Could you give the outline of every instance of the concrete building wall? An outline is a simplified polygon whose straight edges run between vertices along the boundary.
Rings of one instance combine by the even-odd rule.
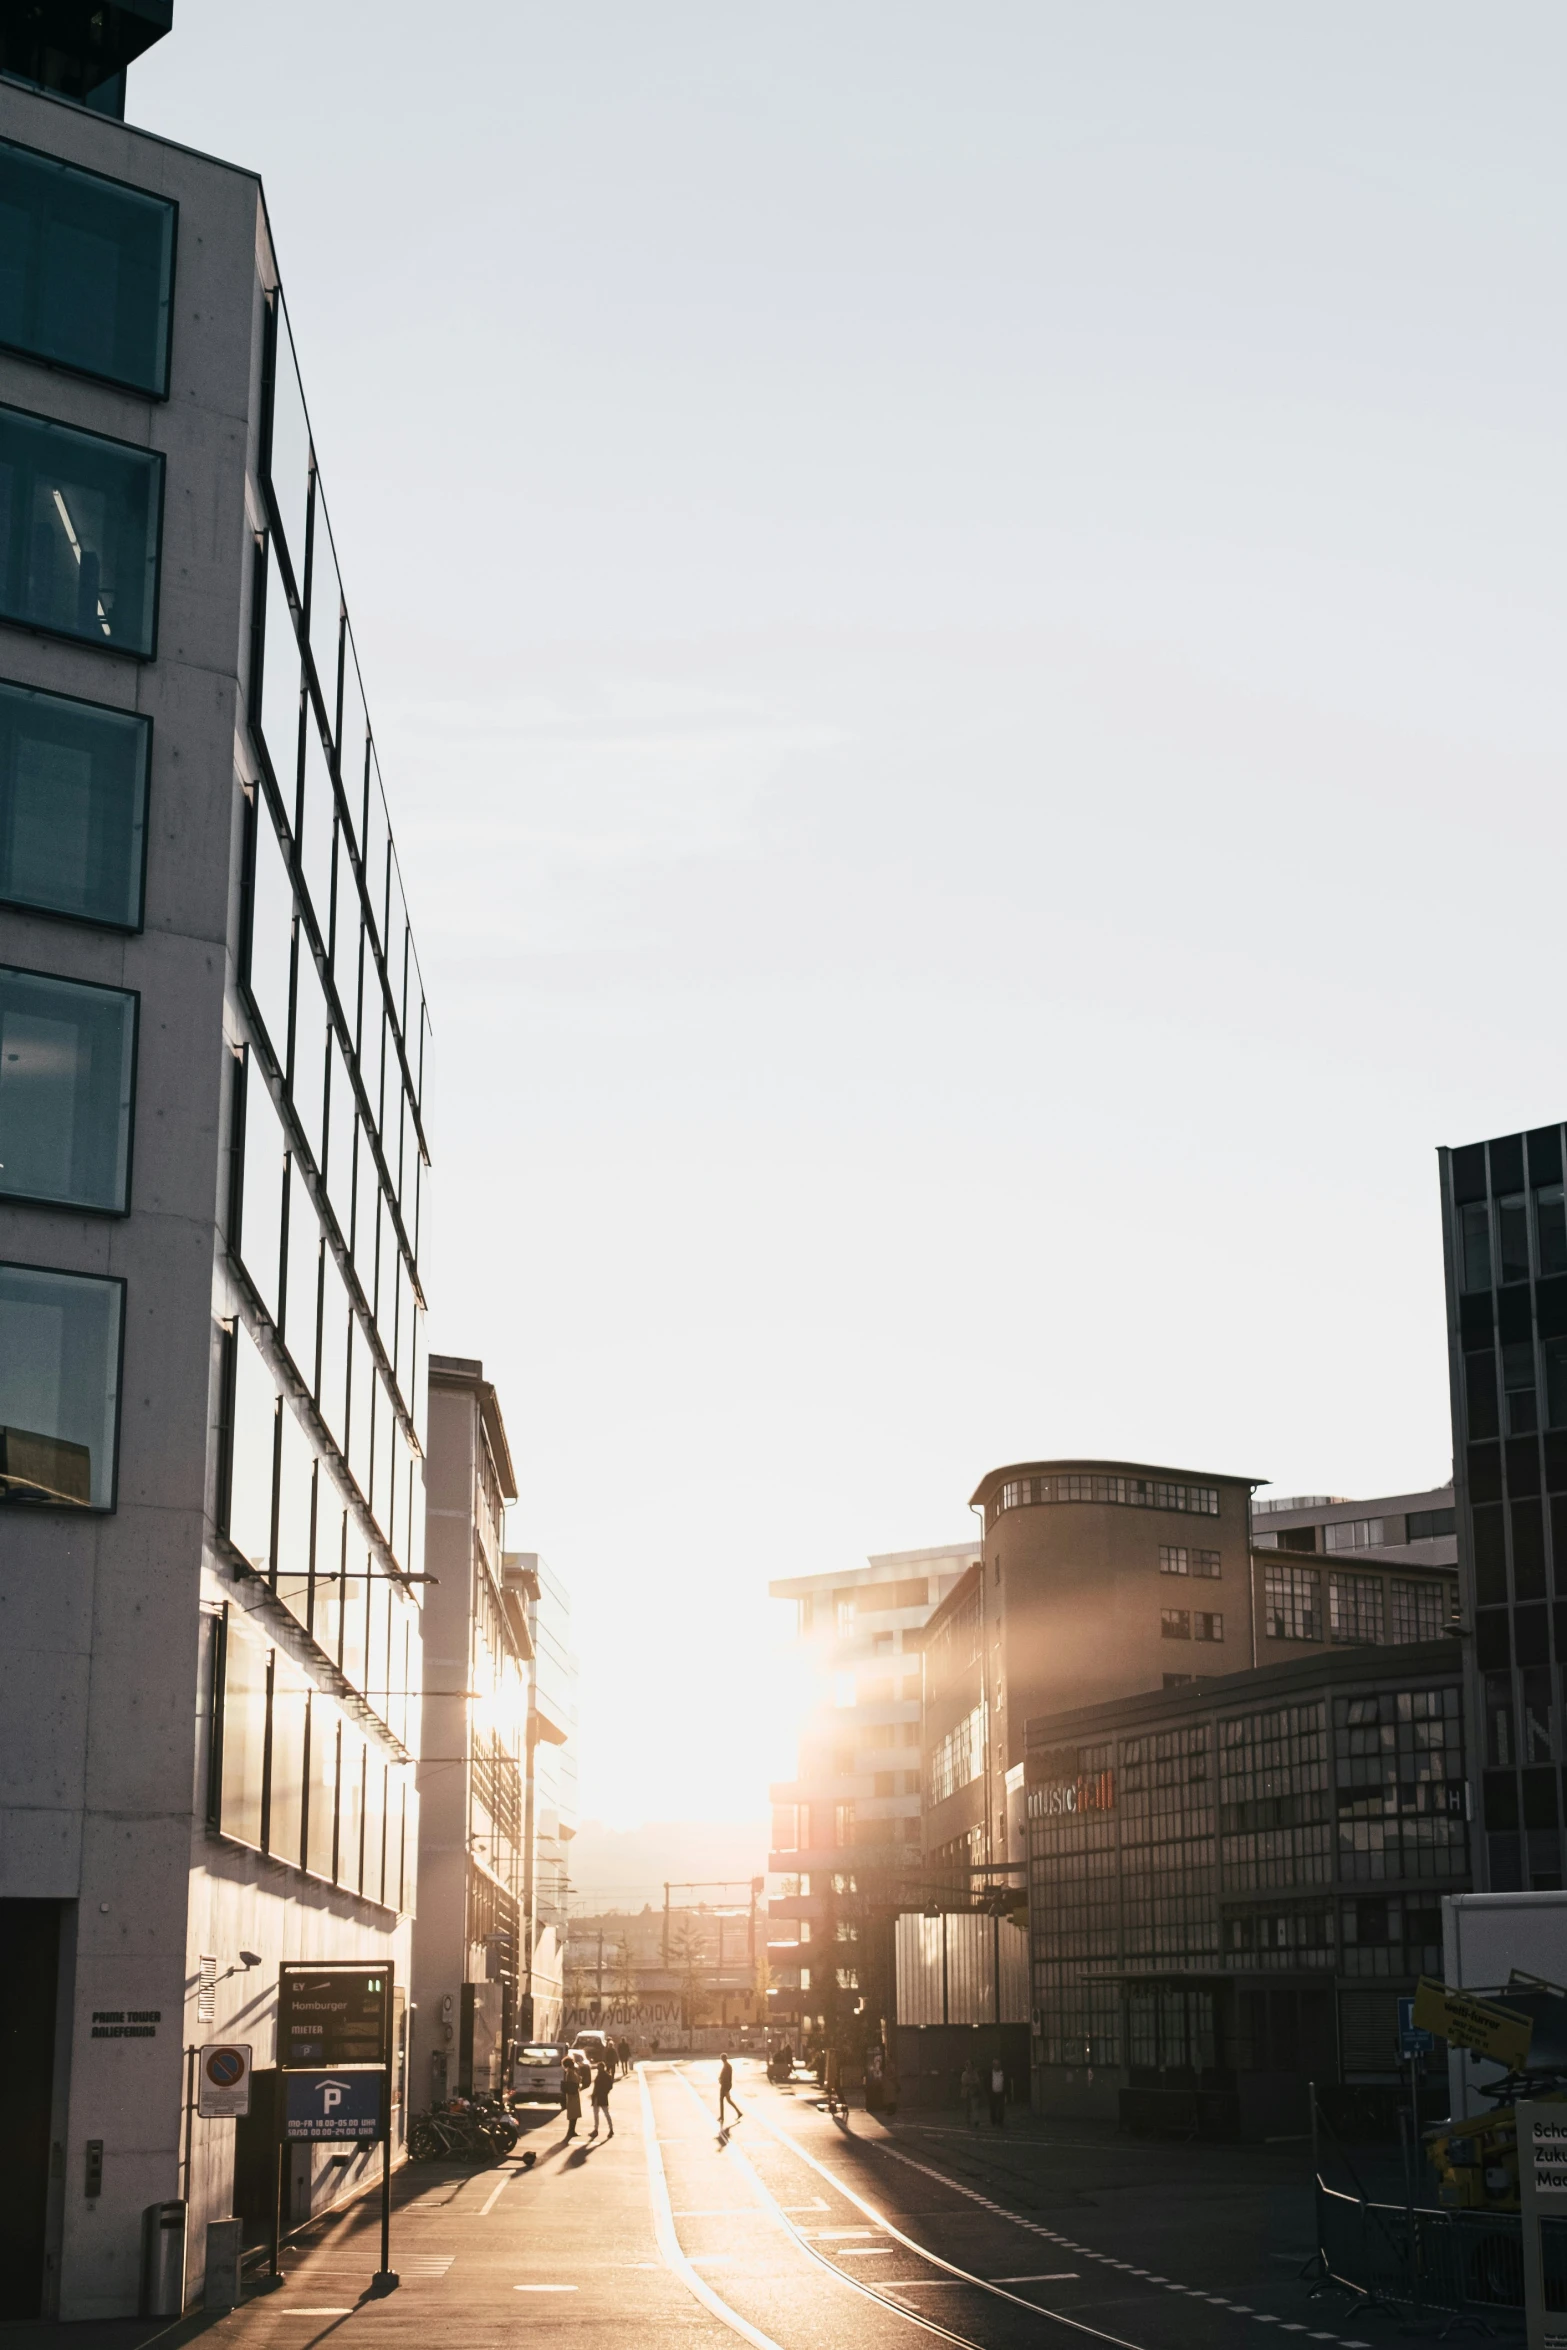
[[[246,834],[262,769],[248,706],[256,550],[268,518],[260,480],[264,328],[275,272],[257,177],[27,89],[0,83],[0,136],[178,201],[170,396],[158,401],[0,352],[0,403],[166,456],[156,648],[149,659],[0,623],[0,679],[152,719],[144,928],[132,934],[0,907],[0,963],[138,992],[140,1009],[129,1214],[100,1215],[0,1200],[0,1262],[124,1281],[117,1491],[106,1514],[51,1506],[0,1508],[0,1899],[59,1905],[62,1951],[45,2312],[74,2320],[134,2312],[142,2206],[189,2190],[191,2273],[200,2275],[205,2221],[234,2207],[236,2125],[195,2122],[184,2166],[185,2047],[232,2035],[273,2066],[277,1967],[283,1958],[376,1957],[407,1977],[407,1914],[237,1841],[214,1825],[211,1739],[219,1623],[251,1628],[282,1674],[297,1672],[370,1771],[404,1767],[383,1667],[351,1675],[311,1629],[310,1558],[240,1554],[220,1528],[229,1334],[242,1325],[274,1385],[292,1438],[340,1480],[360,1558],[338,1595],[418,1564],[416,1439],[393,1557],[317,1408],[315,1358],[299,1366],[234,1259],[229,1219],[240,1047],[290,1136],[299,1202],[325,1207],[324,1177],[306,1168],[279,1073],[267,1079],[242,984]],[[326,2151],[300,2163],[287,2216],[300,2216],[327,2185]],[[280,591],[268,641],[298,657]],[[88,2142],[103,2142],[102,2193],[85,2192]],[[400,1586],[395,1622],[411,1622],[417,1688],[417,1608]],[[325,1243],[333,1266],[348,1264],[346,1233]],[[364,1333],[377,1312],[373,1289],[356,1307]]]

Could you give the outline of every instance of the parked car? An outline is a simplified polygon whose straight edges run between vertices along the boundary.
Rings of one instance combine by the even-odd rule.
[[[563,2089],[563,2048],[556,2044],[536,2043],[526,2045],[518,2051],[513,2068],[513,2095],[524,2100],[560,2103]]]
[[[595,2062],[602,2058],[614,2062],[614,2045],[609,2035],[603,2030],[590,2028],[578,2031],[571,2044],[572,2048],[582,2052]]]

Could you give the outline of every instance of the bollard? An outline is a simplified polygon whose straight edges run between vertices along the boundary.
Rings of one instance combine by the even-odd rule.
[[[206,2227],[204,2305],[207,2314],[234,2309],[241,2301],[240,2269],[243,2223],[240,2218],[231,2217],[208,2222]]]

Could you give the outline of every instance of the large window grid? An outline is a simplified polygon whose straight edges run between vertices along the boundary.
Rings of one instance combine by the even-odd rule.
[[[1381,1644],[1384,1638],[1385,1623],[1383,1581],[1381,1576],[1335,1571],[1329,1574],[1329,1615],[1330,1637],[1335,1644]]]
[[[1225,1886],[1241,1890],[1329,1882],[1331,1875],[1330,1829],[1325,1818],[1325,1792],[1329,1784],[1325,1703],[1319,1700],[1228,1719],[1218,1725],[1222,1857]]]
[[[1322,1638],[1319,1568],[1269,1562],[1265,1567],[1264,1588],[1265,1627],[1268,1638],[1317,1642]]]
[[[1382,1693],[1334,1700],[1334,1741],[1339,1875],[1347,1881],[1410,1878],[1451,1879],[1467,1873],[1468,1853],[1460,1699],[1456,1688]]]
[[[1070,1473],[1006,1482],[988,1504],[988,1522],[993,1523],[1006,1509],[1033,1504],[1094,1502],[1218,1517],[1220,1509],[1219,1489],[1117,1475]]]

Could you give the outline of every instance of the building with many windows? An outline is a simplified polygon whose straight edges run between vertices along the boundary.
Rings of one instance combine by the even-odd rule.
[[[425,1008],[330,509],[259,179],[123,123],[124,67],[171,11],[145,5],[80,11],[7,12],[3,65],[52,86],[0,80],[0,1451],[0,1598],[6,1625],[0,1722],[0,2003],[29,2022],[7,2081],[13,2199],[0,2315],[108,2318],[136,2311],[142,2209],[184,2193],[194,2274],[208,2217],[271,2212],[265,2124],[186,2118],[185,2049],[229,2037],[254,2049],[257,2118],[270,2112],[279,1960],[365,1958],[394,1968],[402,2014],[416,1873],[424,1478]],[[360,2183],[379,2157],[295,2150],[288,2216]]]
[[[821,1693],[801,1735],[798,1777],[774,1786],[769,1895],[770,2019],[793,2037],[830,2032],[841,2017],[892,2010],[892,1888],[905,1882],[916,1899],[921,1867],[921,1662],[916,1643],[933,1610],[973,1564],[976,1546],[966,1543],[872,1556],[861,1569],[775,1580],[770,1594],[795,1605],[799,1635]],[[868,1903],[876,1909],[875,1949],[863,1937],[871,1926]]]
[[[429,1366],[427,1561],[434,1579],[423,1606],[425,1680],[419,1774],[421,1908],[414,1927],[411,2078],[418,2103],[508,2086],[523,1945],[528,1695],[532,1642],[527,1620],[528,1578],[504,1559],[505,1506],[516,1499],[515,1473],[496,1390],[477,1360],[431,1355]]]
[[[1389,2130],[1399,2075],[1396,1999],[1441,1966],[1441,1897],[1471,1884],[1459,1646],[1447,1639],[1388,1650],[1359,1646],[1029,1719],[1025,1759],[1035,2107],[1050,2114],[1117,2116],[1129,2126],[1258,2137],[1306,2129],[1306,2082],[1314,2079],[1330,2113],[1371,2106]],[[1432,2073],[1433,2096],[1446,2100],[1441,2073]]]
[[[518,2037],[545,2040],[559,2037],[566,2006],[565,1958],[570,1895],[571,1848],[578,1828],[577,1707],[578,1664],[572,1641],[571,1594],[557,1573],[537,1553],[514,1553],[505,1557],[506,1576],[524,1587],[530,1645],[523,1892],[523,1947],[519,1986]]]
[[[1439,1152],[1442,1199],[1461,1592],[1468,1642],[1469,1725],[1481,1795],[1483,1833],[1477,1839],[1477,1879],[1482,1890],[1557,1890],[1564,1882],[1561,1674],[1567,1663],[1567,1238],[1562,1127],[1550,1126]]]
[[[924,1845],[927,1872],[950,1881],[955,1893],[1022,1863],[1023,1728],[1032,1715],[1157,1687],[1199,1669],[1220,1673],[1253,1661],[1248,1517],[1254,1480],[1117,1462],[1070,1460],[1011,1465],[988,1473],[972,1497],[985,1527],[982,1553],[925,1627],[923,1715]]]
[[[1455,1498],[1451,1483],[1431,1490],[1356,1501],[1318,1495],[1254,1501],[1253,1608],[1257,1632],[1255,1662],[1284,1661],[1307,1647],[1402,1644],[1440,1638],[1459,1618]]]

